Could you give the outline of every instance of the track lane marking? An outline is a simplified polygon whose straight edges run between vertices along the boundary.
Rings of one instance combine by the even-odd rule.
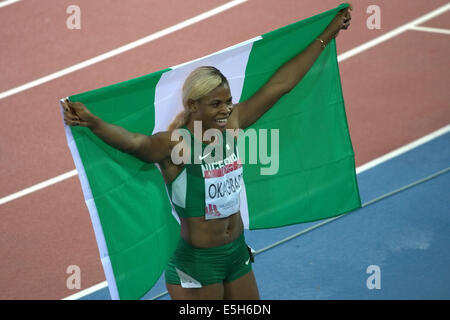
[[[135,41],[123,46],[82,62],[48,75],[0,93],[0,100],[56,79],[87,67],[120,54],[133,49],[150,42],[182,29],[213,16],[248,1],[249,0],[234,0],[218,7],[177,24]],[[450,10],[450,3],[445,4],[435,10],[424,15],[383,35],[365,43],[338,56],[338,63],[351,57],[392,38],[418,25],[434,18]]]
[[[6,6],[22,1],[20,0],[8,0],[4,1],[1,1],[0,4],[0,8],[6,7]]]
[[[432,19],[444,13],[450,9],[450,3],[448,3],[432,11],[409,22],[386,33],[357,47],[346,52],[342,54],[337,58],[339,62],[343,61],[353,56],[369,49],[384,42],[401,34],[409,30],[414,27]]]
[[[25,196],[37,191],[58,183],[70,178],[79,175],[76,169],[71,171],[67,172],[52,178],[39,183],[32,186],[19,191],[4,197],[0,199],[0,205],[7,203],[14,200]]]
[[[427,32],[443,34],[450,35],[450,29],[437,28],[420,26],[414,26],[410,27],[410,30],[417,31]]]
[[[95,64],[141,46],[180,30],[207,19],[248,1],[249,0],[233,0],[215,8],[183,21],[170,27],[164,29],[125,45],[102,54],[74,65],[37,79],[19,86],[0,93],[0,100],[51,81]]]

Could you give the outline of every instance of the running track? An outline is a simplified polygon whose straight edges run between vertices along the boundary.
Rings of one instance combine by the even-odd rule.
[[[77,2],[81,9],[82,30],[67,30],[66,25],[66,9],[74,1],[24,0],[0,8],[0,22],[2,41],[1,59],[0,104],[4,121],[0,129],[0,212],[2,220],[0,227],[0,299],[60,299],[77,292],[66,288],[66,270],[69,265],[79,265],[82,273],[82,290],[105,281],[93,232],[77,178],[73,177],[13,200],[8,200],[10,195],[47,180],[73,170],[74,166],[65,140],[58,100],[62,97],[119,82],[193,59],[337,6],[340,1],[252,0],[244,1],[227,10],[116,56],[23,90],[12,90],[27,84],[157,32],[229,2],[222,0],[151,1],[133,0],[122,2],[101,0]],[[414,30],[410,27],[375,46],[339,62],[349,124],[357,167],[449,124],[450,114],[448,89],[450,62],[448,58],[450,51],[449,34],[426,31]],[[346,52],[444,6],[448,1],[358,1],[355,5],[350,31],[340,33],[338,40],[338,55]],[[419,26],[450,30],[450,11],[446,8]],[[366,8],[373,3],[381,7],[381,30],[369,30],[366,26]]]

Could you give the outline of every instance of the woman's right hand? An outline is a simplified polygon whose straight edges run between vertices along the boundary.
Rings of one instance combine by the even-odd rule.
[[[79,102],[72,102],[66,99],[60,101],[62,107],[64,111],[64,121],[66,125],[72,126],[76,126],[91,127],[94,125],[96,117],[91,113],[83,103]]]

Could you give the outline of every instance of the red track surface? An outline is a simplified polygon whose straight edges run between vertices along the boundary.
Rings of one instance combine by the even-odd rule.
[[[199,57],[337,6],[341,1],[250,0],[245,3],[199,23],[105,61],[1,100],[0,105],[4,122],[0,129],[0,198],[74,169],[74,165],[66,144],[58,102],[59,98],[143,75]],[[448,124],[450,119],[448,82],[450,65],[448,35],[415,31],[408,31],[339,64],[349,124],[358,166]],[[1,79],[0,93],[131,42],[223,4],[225,0],[108,1],[76,1],[81,9],[82,30],[66,29],[66,9],[73,1],[26,0],[0,9],[0,33],[3,40],[0,56]],[[81,267],[82,290],[105,280],[92,228],[77,176],[57,184],[0,206],[1,223],[0,228],[0,299],[59,299],[76,292],[66,288],[66,270],[69,265],[77,265]],[[397,0],[391,1],[355,1],[351,29],[338,37],[338,53],[344,52],[442,6],[448,1]],[[381,9],[381,30],[369,30],[366,26],[366,7],[376,3]],[[449,29],[450,11],[422,25],[430,27]]]

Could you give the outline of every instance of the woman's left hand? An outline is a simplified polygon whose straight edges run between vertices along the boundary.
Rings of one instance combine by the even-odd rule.
[[[331,38],[335,38],[338,34],[341,29],[345,29],[344,30],[348,29],[350,25],[351,15],[350,11],[352,11],[352,5],[350,4],[348,8],[341,10],[335,17],[328,26],[327,29],[329,32],[331,36]]]

